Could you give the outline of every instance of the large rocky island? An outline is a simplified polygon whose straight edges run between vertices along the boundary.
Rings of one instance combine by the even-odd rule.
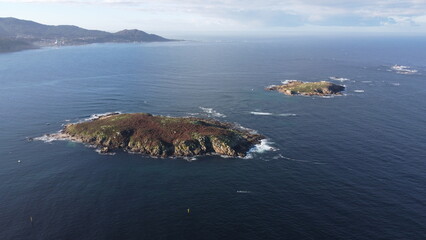
[[[304,95],[311,96],[315,95],[320,96],[341,95],[341,92],[345,90],[344,86],[339,85],[325,81],[315,82],[305,82],[294,80],[290,80],[292,81],[287,81],[282,84],[284,85],[273,85],[266,88],[265,90],[278,91],[287,95]]]
[[[134,113],[130,114],[114,114],[105,116],[89,121],[78,123],[68,124],[64,128],[56,137],[60,139],[65,139],[97,146],[103,152],[107,152],[119,149],[131,152],[147,154],[147,155],[164,157],[175,156],[191,156],[211,154],[215,154],[239,157],[244,157],[251,147],[259,143],[264,137],[244,129],[239,128],[229,123],[225,123],[214,120],[189,117],[176,117],[156,116],[145,113]]]

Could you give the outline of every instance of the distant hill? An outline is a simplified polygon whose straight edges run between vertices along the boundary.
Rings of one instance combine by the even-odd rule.
[[[13,18],[0,18],[0,52],[6,52],[2,49],[17,49],[15,51],[38,47],[47,46],[77,45],[95,43],[120,42],[161,42],[174,41],[154,34],[150,34],[136,29],[132,30],[123,30],[116,33],[112,33],[104,31],[84,29],[73,25],[61,25],[57,26],[45,25],[30,21]]]
[[[0,53],[9,52],[21,51],[22,50],[34,49],[38,48],[38,47],[26,41],[17,39],[0,39]]]

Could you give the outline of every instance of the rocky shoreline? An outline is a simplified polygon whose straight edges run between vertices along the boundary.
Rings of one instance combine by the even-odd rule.
[[[344,86],[325,81],[315,82],[305,82],[294,80],[290,81],[286,81],[281,85],[274,85],[266,87],[265,90],[273,91],[277,91],[290,96],[296,95],[313,96],[322,96],[339,95],[343,94],[341,92],[345,90]]]
[[[119,114],[115,113],[87,121],[83,122],[67,124],[60,132],[47,136],[56,140],[66,140],[89,144],[97,147],[101,153],[107,153],[117,150],[122,150],[134,153],[140,153],[152,156],[161,157],[185,157],[214,154],[236,157],[245,157],[247,153],[254,145],[259,144],[264,137],[261,135],[248,130],[239,128],[233,124],[221,122],[215,120],[189,117],[175,117],[157,116],[145,113]]]

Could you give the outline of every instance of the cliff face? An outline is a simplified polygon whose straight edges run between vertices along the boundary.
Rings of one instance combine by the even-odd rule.
[[[251,133],[248,131],[235,128],[230,124],[216,121],[197,118],[179,118],[159,116],[154,116],[150,114],[140,113],[132,114],[119,114],[103,117],[92,121],[66,125],[63,132],[73,140],[95,145],[101,148],[104,153],[116,149],[121,149],[156,156],[166,157],[169,156],[187,156],[202,155],[212,153],[231,156],[245,156],[248,150],[255,144],[259,143],[263,136]]]
[[[311,82],[293,81],[288,82],[282,85],[277,85],[271,86],[266,88],[266,90],[274,90],[278,91],[287,95],[306,95],[310,96],[315,95],[322,96],[333,95],[337,95],[341,94],[341,91],[344,91],[345,87],[340,85],[324,81],[318,82]]]

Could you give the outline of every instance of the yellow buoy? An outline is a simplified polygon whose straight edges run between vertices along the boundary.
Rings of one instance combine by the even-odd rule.
[[[190,209],[188,207],[187,211],[188,215],[190,213]]]

